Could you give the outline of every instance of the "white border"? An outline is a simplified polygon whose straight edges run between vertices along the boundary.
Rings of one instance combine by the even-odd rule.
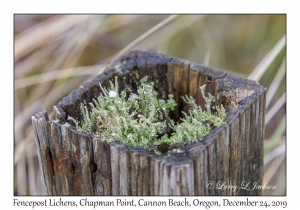
[[[1,108],[3,112],[0,126],[3,133],[1,137],[1,182],[1,206],[11,208],[13,203],[13,198],[28,200],[37,200],[44,199],[44,197],[13,197],[13,109],[13,14],[16,13],[171,13],[266,13],[287,13],[287,95],[287,158],[288,162],[287,167],[287,197],[251,197],[251,199],[272,201],[273,200],[288,200],[288,208],[296,209],[297,204],[299,184],[298,179],[299,169],[298,165],[299,151],[299,140],[297,130],[299,130],[298,113],[299,65],[299,18],[298,5],[287,1],[279,1],[269,0],[265,1],[257,0],[249,2],[233,1],[160,1],[156,0],[148,1],[94,1],[62,1],[53,0],[51,1],[6,1],[1,3],[1,46],[1,60],[2,66],[1,89],[2,101]],[[211,197],[202,197],[206,200],[218,200],[223,198]],[[237,197],[236,200],[246,199],[244,197]],[[112,197],[108,198],[101,197],[101,199],[113,199]],[[81,198],[75,197],[76,201]],[[66,199],[73,199],[71,196]],[[158,196],[154,199],[160,199]]]

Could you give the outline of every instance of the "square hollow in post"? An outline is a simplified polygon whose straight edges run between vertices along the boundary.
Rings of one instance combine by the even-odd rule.
[[[127,53],[107,66],[103,71],[74,90],[54,106],[50,119],[45,109],[31,118],[34,131],[43,184],[46,195],[150,195],[261,195],[261,188],[250,191],[239,188],[234,189],[230,186],[240,186],[245,181],[252,183],[262,181],[263,169],[263,149],[265,106],[265,88],[254,81],[241,78],[235,75],[184,60],[159,53],[135,50]],[[210,94],[216,98],[215,104],[224,106],[226,110],[231,110],[226,117],[226,124],[215,129],[201,139],[181,145],[181,152],[172,154],[172,159],[161,154],[157,154],[151,150],[137,147],[129,148],[117,141],[109,143],[103,138],[98,138],[77,129],[66,121],[69,115],[78,121],[83,120],[80,111],[80,104],[84,102],[89,103],[101,93],[99,83],[104,87],[109,87],[109,81],[113,81],[116,75],[122,79],[117,82],[121,90],[129,86],[134,93],[137,89],[138,80],[146,76],[153,82],[159,98],[166,99],[167,94],[173,94],[177,106],[169,115],[174,121],[178,121],[182,116],[182,111],[186,112],[190,109],[189,105],[185,104],[181,97],[185,95],[194,97],[198,105],[204,109],[205,103],[199,87],[206,84],[205,95]],[[217,186],[222,184],[229,186],[227,190],[219,190]]]

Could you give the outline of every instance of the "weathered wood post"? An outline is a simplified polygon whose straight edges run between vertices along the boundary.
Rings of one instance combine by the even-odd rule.
[[[153,52],[139,51],[132,51],[109,64],[103,73],[97,75],[64,98],[54,108],[50,119],[45,109],[32,117],[32,125],[34,130],[42,181],[46,195],[261,195],[261,189],[257,188],[253,189],[253,184],[262,185],[263,165],[263,150],[265,107],[265,88],[254,81],[243,79],[237,76],[184,60]],[[177,103],[176,109],[171,113],[173,119],[179,119],[182,111],[186,111],[189,107],[183,103],[180,97],[186,94],[194,97],[199,105],[204,106],[203,98],[198,87],[206,84],[206,94],[210,93],[217,98],[216,104],[222,104],[228,109],[235,104],[239,107],[228,114],[226,120],[227,124],[221,126],[215,129],[201,140],[183,145],[180,153],[173,152],[172,159],[163,155],[158,155],[148,149],[138,148],[130,149],[118,142],[107,143],[104,138],[94,138],[86,133],[77,131],[75,127],[66,122],[68,115],[81,121],[80,103],[89,102],[100,93],[99,82],[106,88],[109,80],[113,80],[116,75],[124,79],[119,81],[122,90],[127,85],[136,90],[133,71],[138,70],[140,79],[147,75],[152,80],[157,82],[155,88],[161,98],[168,94],[172,93]],[[223,186],[229,188],[217,189]]]

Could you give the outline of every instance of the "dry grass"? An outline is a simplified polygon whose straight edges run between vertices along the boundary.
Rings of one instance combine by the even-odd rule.
[[[145,49],[157,51],[221,69],[227,69],[245,78],[252,78],[269,88],[267,95],[268,106],[266,119],[265,162],[265,168],[264,181],[277,186],[276,191],[264,191],[263,194],[282,195],[286,193],[285,172],[285,130],[285,79],[285,15],[179,15],[175,16],[165,15],[22,15],[15,15],[15,22],[15,108],[15,133],[14,137],[15,147],[15,187],[14,191],[15,195],[42,195],[39,169],[30,118],[35,113],[44,108],[50,113],[53,105],[88,78],[98,73],[107,63],[130,49]]]

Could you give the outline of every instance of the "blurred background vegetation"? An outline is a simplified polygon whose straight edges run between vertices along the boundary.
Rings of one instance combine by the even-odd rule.
[[[286,195],[286,109],[285,105],[286,83],[285,47],[286,15],[14,15],[15,52],[14,59],[15,64],[14,75],[14,130],[14,195],[42,195],[40,174],[36,149],[30,117],[42,109],[46,109],[48,113],[52,113],[52,106],[56,104],[72,90],[77,88],[87,79],[98,73],[101,68],[126,51],[133,49],[140,49],[151,50],[232,72],[244,78],[253,79],[268,88],[267,95],[266,127],[264,144],[265,152],[264,159],[265,163],[263,183],[276,186],[276,190],[264,190],[263,195]]]

